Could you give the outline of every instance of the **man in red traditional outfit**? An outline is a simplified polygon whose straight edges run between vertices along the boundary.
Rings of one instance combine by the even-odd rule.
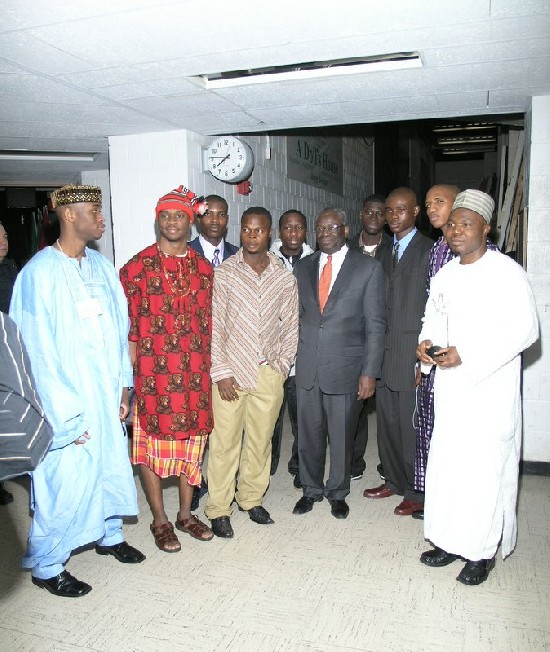
[[[213,273],[211,266],[206,259],[187,245],[191,223],[206,207],[191,191],[181,186],[159,199],[155,210],[160,236],[158,242],[137,253],[120,271],[120,277],[128,300],[131,325],[129,335],[131,356],[135,372],[136,405],[134,409],[132,462],[139,465],[145,492],[154,519],[150,527],[157,546],[165,552],[178,552],[181,546],[165,511],[162,490],[162,479],[172,475],[179,476],[179,512],[174,520],[177,529],[203,541],[212,540],[213,532],[190,511],[193,489],[201,484],[202,475],[201,464],[208,436],[213,426],[211,402],[210,358],[212,316],[211,311]]]

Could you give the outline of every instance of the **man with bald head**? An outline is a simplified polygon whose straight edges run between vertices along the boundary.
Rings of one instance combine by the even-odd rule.
[[[357,249],[350,249],[346,243],[348,232],[345,211],[337,208],[326,208],[317,217],[314,228],[319,251],[298,261],[294,270],[298,282],[300,334],[296,362],[296,378],[298,413],[298,445],[300,478],[304,493],[295,506],[293,514],[304,514],[310,511],[315,503],[327,496],[333,517],[343,519],[348,516],[349,508],[345,500],[349,492],[354,435],[363,401],[374,394],[376,380],[380,375],[384,347],[385,319],[385,283],[383,270],[379,262]],[[324,483],[327,442],[330,448],[330,469],[328,479]]]
[[[387,298],[388,311],[384,358],[381,377],[377,385],[377,429],[380,460],[384,469],[385,483],[378,487],[364,490],[364,496],[373,499],[381,499],[397,494],[405,498],[394,510],[395,515],[409,515],[422,508],[422,497],[416,494],[413,487],[416,434],[413,424],[416,390],[415,368],[416,360],[416,344],[426,300],[425,286],[427,275],[429,252],[433,243],[416,229],[416,219],[420,211],[415,194],[409,187],[398,187],[389,194],[386,200],[386,220],[393,235],[393,247],[381,260],[388,278]]]
[[[490,196],[478,190],[467,190],[457,195],[447,225],[447,240],[456,258],[445,265],[432,281],[417,353],[424,368],[435,366],[435,419],[426,476],[425,538],[435,546],[421,555],[421,562],[432,567],[445,566],[460,558],[467,562],[456,579],[467,585],[476,585],[486,580],[495,563],[494,558],[500,543],[504,559],[514,550],[517,533],[516,509],[521,438],[520,354],[538,338],[538,324],[534,299],[526,274],[514,261],[498,252],[488,250],[487,239],[494,203]],[[464,469],[476,479],[475,483],[464,482]]]
[[[441,235],[430,251],[426,289],[428,294],[431,280],[439,270],[455,256],[449,247],[445,238],[447,221],[455,199],[460,190],[457,186],[446,184],[436,184],[429,189],[426,195],[425,202],[426,213],[433,228],[441,231]],[[417,390],[416,448],[414,478],[414,489],[421,494],[424,490],[424,481],[427,458],[433,425],[433,379],[436,368],[432,368],[429,374],[420,374],[420,383]],[[423,518],[423,509],[413,513],[413,518]]]

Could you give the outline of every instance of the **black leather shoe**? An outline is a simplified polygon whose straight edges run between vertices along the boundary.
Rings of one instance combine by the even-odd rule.
[[[297,489],[301,489],[302,487],[301,481],[299,475],[300,474],[295,474],[293,481],[293,486]]]
[[[124,542],[110,546],[95,545],[96,553],[100,555],[113,555],[119,562],[133,564],[141,563],[146,558],[144,554],[124,541]]]
[[[12,502],[13,502],[14,498],[12,494],[7,490],[6,490],[3,482],[0,482],[0,505],[6,505]]]
[[[477,561],[468,561],[457,577],[456,579],[460,582],[466,585],[478,585],[485,581],[488,577],[490,571],[495,565],[495,558],[490,559],[484,559]]]
[[[460,557],[460,556],[449,553],[438,547],[436,547],[432,550],[423,552],[420,557],[420,561],[425,564],[432,567],[442,567],[448,565]]]
[[[293,510],[293,514],[301,515],[311,511],[315,502],[319,502],[323,500],[323,497],[321,496],[313,498],[313,497],[302,496],[298,501],[295,506]]]
[[[217,518],[211,519],[211,528],[215,536],[223,538],[231,538],[235,535],[231,525],[229,516],[223,516]]]
[[[248,514],[251,520],[256,523],[261,525],[272,524],[275,522],[271,518],[269,512],[262,506],[255,506],[249,509],[250,510],[245,510],[239,506],[239,511],[247,511]]]
[[[33,576],[32,583],[47,590],[54,595],[61,597],[80,597],[85,595],[91,591],[92,587],[86,583],[78,580],[67,571],[65,570],[57,576],[46,579],[40,579]]]
[[[422,509],[417,511],[416,511],[411,514],[412,518],[418,520],[424,520],[424,510]]]
[[[348,517],[349,511],[349,507],[345,500],[330,500],[331,508],[331,513],[334,517],[340,519],[344,519]]]
[[[205,495],[208,491],[208,486],[206,481],[203,476],[200,487],[195,486],[194,488],[191,505],[190,507],[190,511],[194,511],[198,510],[200,498]]]

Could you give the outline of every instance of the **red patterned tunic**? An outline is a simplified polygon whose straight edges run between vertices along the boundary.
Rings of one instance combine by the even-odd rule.
[[[135,369],[137,409],[141,428],[150,436],[168,441],[186,439],[192,436],[206,436],[213,428],[211,401],[210,357],[212,317],[211,310],[213,275],[211,265],[199,254],[189,247],[185,256],[164,255],[155,243],[137,254],[120,269],[120,278],[129,303],[130,328],[129,340],[137,343],[137,356]]]

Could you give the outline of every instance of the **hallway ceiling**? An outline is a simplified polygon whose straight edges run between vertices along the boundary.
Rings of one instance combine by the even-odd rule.
[[[201,2],[193,0],[2,0],[0,7],[0,185],[54,186],[77,179],[79,170],[107,168],[108,136],[182,129],[208,134],[265,132],[298,128],[422,119],[522,113],[529,109],[531,96],[550,94],[550,2],[543,0],[428,0],[418,3],[402,0],[385,3],[363,0],[346,0],[333,4],[304,0]],[[211,89],[206,89],[198,76],[220,72],[387,54],[398,52],[418,52],[423,66],[419,68]],[[95,154],[93,162],[13,161],[1,159],[7,149],[49,152],[83,152]]]

